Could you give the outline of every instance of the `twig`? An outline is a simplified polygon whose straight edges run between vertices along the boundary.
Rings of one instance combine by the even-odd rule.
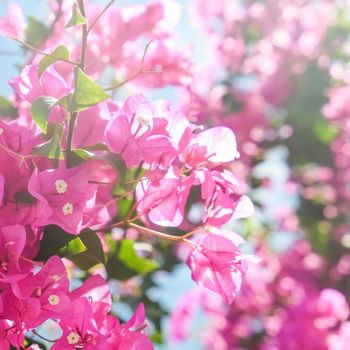
[[[98,21],[104,14],[112,5],[116,0],[111,0],[106,6],[93,21],[89,27],[87,31],[87,34],[89,34],[94,26]]]
[[[36,48],[33,46],[25,42],[24,42],[17,38],[12,36],[6,36],[10,39],[33,51],[34,51],[38,54],[46,56],[49,56],[68,63],[74,65],[78,65],[78,63],[70,60],[64,59],[60,58],[62,57],[57,57],[52,54],[48,53]]]
[[[73,112],[70,116],[69,120],[67,140],[66,155],[66,162],[68,168],[70,165],[72,143],[74,132],[75,125],[79,112]],[[87,38],[88,34],[87,30],[87,26],[85,23],[82,27],[82,44],[80,61],[79,66],[82,71],[86,70],[85,69],[86,56],[87,48]],[[78,3],[80,11],[84,17],[86,16],[84,2],[84,0],[78,0]]]
[[[134,79],[140,75],[144,74],[153,73],[164,73],[167,71],[165,70],[145,70],[143,69],[146,56],[148,49],[152,41],[151,41],[147,43],[145,47],[140,65],[140,67],[138,71],[122,82],[120,83],[104,89],[105,91],[109,91],[117,89]]]
[[[33,334],[45,341],[52,343],[58,342],[57,341],[61,338],[53,340],[52,340],[45,337],[41,335],[37,332],[35,330],[31,330]]]
[[[79,65],[80,67],[84,72],[85,68],[86,55],[87,47],[87,39],[88,33],[87,24],[84,24],[82,27],[82,47],[80,60],[80,64]],[[86,17],[84,2],[84,0],[78,0],[78,3],[81,14],[85,17]]]
[[[181,241],[192,245],[195,244],[186,238],[192,235],[197,231],[195,230],[190,232],[184,235],[180,236],[176,236],[168,234],[163,233],[158,231],[147,228],[131,222],[130,223],[129,221],[128,226],[134,228],[139,232],[148,235],[154,236],[163,239],[180,242]]]

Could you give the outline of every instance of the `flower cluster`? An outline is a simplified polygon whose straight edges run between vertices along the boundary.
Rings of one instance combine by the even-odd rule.
[[[3,348],[23,347],[27,339],[45,339],[37,329],[48,320],[55,320],[62,334],[52,341],[52,349],[153,349],[152,344],[143,331],[146,326],[144,306],[140,304],[132,318],[123,325],[113,314],[110,288],[105,279],[114,274],[113,258],[128,264],[129,270],[143,268],[129,263],[128,259],[134,259],[136,264],[151,264],[150,260],[137,256],[135,251],[123,258],[123,246],[131,242],[125,239],[116,238],[112,231],[116,226],[126,231],[131,228],[142,234],[151,235],[183,244],[186,251],[185,259],[195,281],[220,294],[230,304],[241,286],[250,257],[241,253],[237,246],[244,241],[239,235],[222,229],[223,225],[234,219],[245,218],[253,213],[253,204],[246,195],[247,187],[229,168],[240,157],[234,132],[229,127],[219,126],[206,129],[201,125],[195,125],[179,110],[174,110],[167,100],[151,102],[142,94],[133,95],[123,102],[113,101],[108,91],[117,89],[123,82],[105,89],[96,82],[109,66],[126,76],[133,75],[136,84],[151,86],[184,85],[190,80],[188,55],[172,48],[168,40],[178,6],[171,1],[157,2],[141,7],[107,10],[80,0],[74,6],[68,1],[50,2],[55,15],[50,34],[41,44],[42,48],[34,48],[36,53],[17,77],[11,79],[9,83],[13,90],[12,105],[16,115],[3,115],[0,124],[0,224],[1,270],[0,316]],[[34,49],[22,40],[28,40],[24,25],[17,25],[12,3],[8,17],[1,21],[1,30],[26,46]],[[79,288],[71,290],[67,272],[70,260],[80,267],[85,265],[89,273]],[[188,209],[192,192],[199,193],[196,203],[201,209],[200,220],[191,221]],[[140,56],[130,59],[130,52],[139,46],[144,35],[156,42]],[[177,228],[183,235],[158,232],[158,228]],[[74,37],[82,33],[82,43],[72,40],[67,31]],[[123,200],[130,201],[130,207],[124,213]],[[99,263],[99,269],[90,269]]]

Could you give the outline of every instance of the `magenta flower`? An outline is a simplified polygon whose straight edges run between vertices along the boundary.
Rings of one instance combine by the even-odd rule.
[[[220,164],[230,162],[239,157],[237,149],[236,137],[231,129],[224,127],[213,127],[193,136],[192,140],[181,156],[184,163],[191,168],[196,168],[216,164]]]
[[[25,33],[25,30],[27,26],[21,7],[15,2],[10,2],[8,5],[8,12],[6,17],[0,20],[0,35],[7,35],[14,36],[17,38],[22,39]]]
[[[29,276],[16,283],[12,287],[13,293],[19,300],[27,302],[28,307],[26,310],[26,314],[21,316],[25,319],[28,314],[31,319],[33,314],[39,315],[32,323],[27,321],[27,327],[31,327],[34,328],[50,318],[59,319],[69,318],[71,303],[68,294],[69,283],[65,266],[62,261],[58,256],[53,256],[47,261],[43,267],[37,274]]]
[[[229,171],[222,171],[224,172],[204,170],[202,171],[197,171],[196,175],[201,183],[201,188],[202,198],[205,203],[205,216],[203,221],[207,224],[220,227],[232,218],[237,219],[251,216],[254,212],[254,208],[252,202],[247,196],[243,195],[246,186]]]
[[[176,227],[180,225],[183,220],[185,207],[189,192],[193,183],[193,178],[183,179],[176,167],[170,167],[166,174],[157,170],[149,172],[145,178],[138,183],[136,191],[138,202],[138,211],[143,214],[147,214],[149,219],[154,223],[163,226],[169,226]]]
[[[82,227],[83,215],[83,211],[86,205],[87,200],[94,194],[89,191],[88,177],[86,169],[80,166],[75,168],[67,169],[63,168],[47,170],[42,172],[34,171],[28,183],[28,190],[32,196],[37,199],[35,204],[36,208],[36,224],[40,226],[55,224],[59,226],[66,231],[74,234],[79,233]]]
[[[13,225],[0,228],[0,283],[13,283],[25,277],[32,268],[34,266],[25,260],[21,259],[21,256],[25,247],[26,241],[26,233],[24,227],[19,225]]]
[[[111,152],[121,155],[128,168],[138,165],[142,161],[150,164],[153,162],[161,162],[166,155],[175,153],[175,146],[171,141],[166,130],[167,121],[154,113],[155,112],[151,104],[147,101],[143,95],[136,95],[127,99],[124,105],[114,118],[108,124],[106,128],[105,135],[106,142]]]
[[[243,277],[247,270],[247,264],[246,260],[237,247],[244,242],[243,238],[233,232],[228,234],[216,229],[215,233],[207,232],[200,233],[199,239],[194,241],[194,246],[191,250],[187,258],[186,262],[192,271],[192,277],[194,281],[215,292],[221,294],[226,303],[232,303],[236,294],[240,289]]]

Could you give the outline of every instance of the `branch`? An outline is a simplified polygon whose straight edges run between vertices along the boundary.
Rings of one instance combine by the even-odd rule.
[[[89,34],[94,26],[98,21],[104,14],[112,5],[116,0],[111,0],[101,12],[93,21],[91,25],[89,27],[87,31],[87,35]]]
[[[73,112],[70,116],[69,120],[67,140],[66,155],[66,163],[67,167],[70,167],[71,151],[72,147],[72,143],[75,125],[79,112]],[[85,69],[86,57],[87,45],[87,41],[88,33],[86,23],[82,27],[82,41],[81,54],[79,66],[83,72]],[[86,17],[84,2],[84,0],[78,0],[79,9],[82,15]]]
[[[139,232],[143,234],[154,236],[163,239],[167,240],[180,242],[180,241],[188,243],[192,245],[195,244],[187,239],[187,238],[192,235],[197,231],[195,230],[190,232],[184,235],[180,236],[176,236],[167,234],[138,225],[131,222],[130,223],[129,221],[128,226],[134,228]]]
[[[78,65],[78,63],[70,60],[64,59],[63,59],[60,57],[56,57],[52,54],[48,53],[36,48],[33,46],[13,36],[7,36],[7,38],[16,42],[17,42],[23,46],[37,53],[38,54],[55,58],[73,65]]]
[[[87,39],[88,33],[87,24],[84,24],[82,27],[82,47],[81,52],[80,63],[79,65],[80,67],[84,72],[85,68],[86,55],[87,47]],[[84,0],[78,0],[78,3],[81,14],[85,17],[86,17],[85,7],[84,4]]]
[[[45,337],[41,335],[34,330],[31,330],[34,335],[40,338],[45,341],[52,343],[58,342],[57,341],[61,338],[53,340],[52,340]]]
[[[151,41],[146,44],[142,57],[142,58],[139,69],[138,71],[122,82],[120,83],[104,89],[105,91],[109,91],[117,89],[134,79],[140,75],[144,74],[153,73],[163,73],[167,71],[165,70],[144,70],[144,64],[147,53],[147,52],[152,41]]]

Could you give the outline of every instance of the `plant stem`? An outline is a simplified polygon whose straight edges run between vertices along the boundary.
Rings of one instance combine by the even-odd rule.
[[[55,56],[49,53],[48,53],[36,48],[33,46],[25,42],[24,42],[17,38],[13,36],[7,36],[9,39],[17,42],[23,46],[35,52],[40,55],[47,56],[49,56],[55,58]],[[79,63],[70,60],[59,58],[61,57],[57,57],[57,59],[68,63],[73,65],[77,65]]]
[[[80,61],[79,67],[84,71],[85,69],[86,56],[87,46],[87,39],[88,33],[87,24],[84,24],[82,27],[82,45]],[[79,9],[81,13],[85,18],[86,16],[85,8],[84,4],[84,0],[78,0]]]
[[[45,341],[52,343],[54,343],[58,341],[59,339],[52,340],[45,337],[36,332],[36,330],[31,330],[33,334]]]
[[[87,31],[87,34],[89,34],[94,26],[98,21],[104,14],[112,5],[116,0],[111,0],[101,12],[97,16],[93,21],[92,23],[89,27]]]
[[[134,228],[139,232],[148,235],[150,235],[163,239],[180,242],[181,241],[192,244],[193,243],[185,238],[189,236],[189,234],[186,234],[182,236],[175,236],[159,232],[160,231],[153,230],[139,225],[131,222],[130,223],[129,221],[128,226]],[[195,232],[193,231],[189,233],[192,235]]]
[[[74,132],[75,125],[79,112],[73,112],[70,116],[69,121],[67,141],[66,156],[66,163],[67,167],[71,167],[71,161],[70,163],[71,157],[72,143]],[[82,27],[82,38],[81,55],[80,60],[79,67],[83,72],[85,69],[86,58],[87,46],[87,39],[88,33],[87,26],[85,23]],[[84,0],[78,0],[79,10],[85,18],[86,14],[85,11]]]
[[[166,70],[144,70],[144,64],[147,53],[147,52],[152,41],[150,41],[145,46],[140,65],[139,70],[133,74],[128,78],[120,83],[104,89],[105,91],[109,91],[117,89],[122,86],[134,79],[138,77],[140,75],[150,73],[155,73],[157,74],[166,72]]]

